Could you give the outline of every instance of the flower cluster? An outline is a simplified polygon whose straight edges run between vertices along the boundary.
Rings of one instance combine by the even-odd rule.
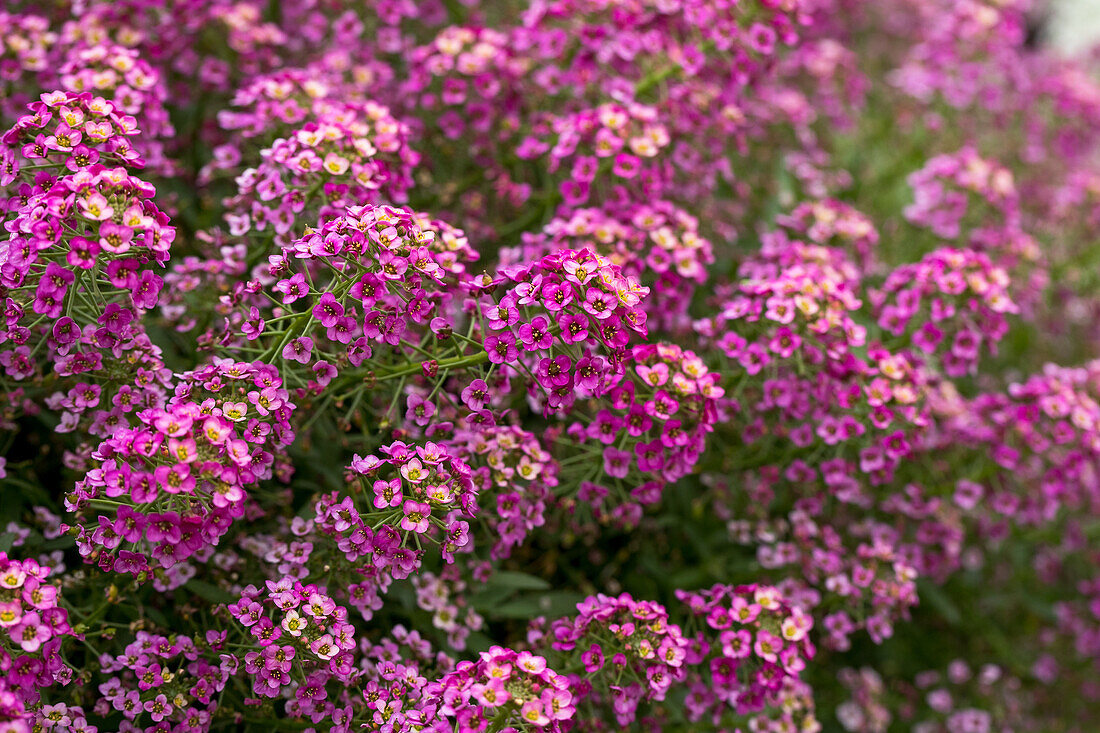
[[[312,584],[304,585],[289,577],[268,582],[265,589],[246,588],[238,601],[226,607],[250,637],[248,645],[256,648],[243,655],[244,670],[251,678],[253,692],[260,697],[276,698],[282,696],[284,688],[291,687],[295,696],[287,702],[288,713],[310,717],[331,714],[331,702],[325,699],[325,686],[330,682],[346,684],[354,679],[356,672],[352,663],[357,643],[347,610]]]
[[[664,486],[690,473],[704,449],[706,438],[718,419],[717,403],[723,394],[718,374],[711,372],[696,354],[671,344],[658,343],[635,346],[624,364],[625,372],[607,392],[606,405],[588,420],[573,422],[565,432],[577,442],[577,450],[591,452],[602,459],[602,477],[591,473],[589,481],[581,484],[578,498],[591,504],[598,514],[604,499],[610,492],[610,488],[590,482],[594,477],[612,483],[620,496],[629,493],[625,499],[637,505],[658,503]]]
[[[432,111],[431,122],[446,140],[464,139],[482,149],[478,152],[491,152],[495,137],[506,140],[519,124],[516,109],[522,102],[518,87],[530,62],[516,53],[517,49],[506,35],[494,29],[453,26],[445,28],[428,43],[413,50],[410,55],[410,73],[400,92],[410,106]]]
[[[842,253],[819,245],[807,245],[778,234],[768,239],[758,255],[741,266],[742,279],[734,291],[722,300],[714,316],[695,323],[696,331],[715,342],[715,346],[751,376],[759,373],[776,359],[788,359],[801,350],[818,353],[817,360],[842,354],[866,344],[866,329],[851,316],[863,304],[856,291],[859,281],[858,271]],[[732,328],[730,322],[745,322],[745,327]]]
[[[593,182],[601,172],[622,186],[639,178],[642,189],[646,186],[647,161],[656,157],[670,142],[668,131],[658,118],[656,109],[637,103],[626,105],[606,103],[597,107],[552,119],[540,130],[522,140],[514,153],[523,160],[546,159],[547,170],[551,173],[561,170],[568,171],[568,177],[560,183],[559,192],[563,203],[568,207],[577,207],[593,200]]]
[[[412,184],[410,171],[418,156],[406,146],[407,130],[382,105],[368,103],[326,103],[305,124],[273,142],[260,153],[261,159],[255,167],[246,168],[236,179],[237,193],[226,202],[227,218],[231,233],[238,236],[253,232],[265,237],[269,226],[276,244],[282,244],[296,237],[305,226],[316,224],[314,211],[325,217],[346,208],[385,200],[404,203],[407,190]]]
[[[490,512],[491,502],[482,501],[488,505],[482,516],[487,517],[496,539],[491,551],[494,558],[506,558],[533,531],[545,523],[545,513],[553,501],[553,492],[560,484],[558,479],[559,467],[533,434],[514,426],[495,425],[457,433],[452,443],[458,452],[459,457],[472,468],[471,476],[481,497],[495,497],[495,517]]]
[[[69,53],[64,64],[58,69],[60,87],[73,92],[92,92],[108,99],[121,114],[132,115],[142,133],[143,153],[148,168],[165,175],[173,174],[173,166],[163,149],[175,134],[166,106],[168,92],[161,74],[134,49],[112,44],[99,44],[86,47],[77,46]]]
[[[194,728],[209,727],[217,708],[216,699],[237,667],[238,661],[227,656],[215,664],[201,652],[221,648],[216,634],[208,636],[204,645],[185,635],[165,635],[138,631],[132,641],[124,646],[117,655],[103,654],[99,660],[104,670],[115,675],[110,680],[99,685],[95,712],[101,715],[116,713],[131,724],[144,723],[153,728],[166,722]],[[70,730],[82,730],[74,725]]]
[[[9,720],[23,720],[43,703],[38,691],[57,683],[65,684],[72,679],[73,671],[64,661],[59,652],[63,637],[73,634],[67,610],[59,605],[59,589],[49,578],[52,569],[31,559],[18,560],[0,551],[0,660],[6,672],[0,686],[0,715]],[[47,718],[50,713],[44,709],[39,714]]]
[[[962,221],[983,223],[980,214],[976,217],[972,210],[973,199],[986,205],[1002,219],[997,224],[1006,228],[1018,226],[1020,203],[1012,175],[1007,169],[981,157],[974,149],[964,149],[954,154],[938,156],[932,159],[919,171],[910,176],[909,182],[914,191],[914,202],[904,212],[908,220],[928,229],[942,239],[958,239],[962,230]]]
[[[270,257],[264,276],[268,287],[242,288],[231,296],[237,301],[226,320],[221,341],[228,353],[247,352],[250,345],[267,345],[265,353],[287,365],[290,361],[309,368],[298,381],[307,394],[319,392],[345,367],[359,368],[380,347],[398,356],[408,349],[406,340],[445,330],[456,293],[454,280],[475,257],[462,231],[405,209],[370,205],[347,208]],[[279,322],[277,331],[268,322]]]
[[[530,259],[553,251],[591,249],[623,268],[625,274],[653,284],[651,295],[643,303],[649,319],[665,328],[681,325],[693,291],[706,281],[707,266],[714,262],[711,243],[699,234],[699,222],[684,210],[668,202],[659,201],[621,211],[590,208],[575,209],[567,217],[554,219],[535,235],[526,235],[522,246],[512,253],[502,252],[504,260]]]
[[[5,731],[187,733],[255,729],[459,733],[658,731],[1044,731],[1085,729],[1098,716],[1100,655],[1100,275],[1100,56],[1056,57],[1032,27],[1033,0],[544,0],[520,5],[510,0],[78,0],[8,4],[0,14],[0,729]]]
[[[422,610],[432,613],[432,626],[446,634],[447,644],[456,651],[462,651],[466,649],[469,636],[473,632],[483,630],[484,618],[469,606],[464,592],[467,588],[467,584],[459,575],[459,568],[451,564],[438,575],[427,571],[418,574],[412,581],[416,590],[417,604]]]
[[[547,412],[569,412],[578,397],[597,396],[606,392],[620,373],[632,334],[646,335],[646,314],[639,305],[650,291],[609,261],[589,250],[567,250],[550,254],[529,265],[502,268],[502,274],[482,285],[483,289],[503,288],[503,295],[484,299],[481,318],[486,330],[484,347],[489,363],[506,365],[528,360],[536,379],[530,384],[531,398],[542,402]]]
[[[32,98],[20,82],[27,77],[46,77],[49,73],[54,49],[58,41],[58,33],[51,28],[48,18],[38,14],[6,11],[0,12],[0,22],[7,31],[0,45],[0,64],[2,68],[3,93],[0,97],[0,117],[6,121],[16,118],[21,115]]]
[[[236,518],[244,515],[247,486],[272,476],[278,467],[277,451],[293,442],[294,434],[289,419],[295,407],[275,370],[265,364],[221,361],[179,376],[174,393],[163,407],[150,408],[137,413],[138,426],[119,428],[92,453],[95,464],[67,497],[66,508],[81,519],[75,527],[81,556],[105,570],[145,577],[153,567],[168,568],[214,546]]]
[[[363,547],[370,553],[371,533],[363,524],[363,515],[376,527],[384,526],[391,529],[389,536],[394,539],[400,535],[399,545],[404,546],[411,534],[419,549],[422,537],[438,544],[444,559],[453,563],[454,553],[469,543],[468,524],[462,517],[471,518],[478,513],[477,492],[469,467],[443,446],[430,441],[422,445],[411,446],[399,441],[379,449],[381,455],[355,456],[348,469],[354,483],[374,509],[357,517],[354,509],[347,510],[349,525],[338,532],[357,527],[355,547],[344,551],[365,554]],[[377,553],[383,546],[376,541],[373,552]]]
[[[876,248],[879,242],[879,234],[872,219],[845,203],[834,198],[800,204],[788,214],[778,217],[776,223],[783,227],[794,239],[803,238],[809,243],[851,251],[857,261],[868,265],[873,261]]]
[[[10,235],[2,244],[3,262],[0,275],[6,303],[0,363],[7,378],[18,382],[42,376],[48,367],[63,377],[110,369],[110,362],[122,362],[126,350],[155,352],[152,346],[139,344],[144,335],[134,320],[157,304],[163,280],[148,264],[164,264],[176,231],[153,201],[155,190],[150,184],[130,174],[126,167],[141,163],[128,139],[137,132],[133,118],[119,114],[111,103],[87,93],[45,93],[4,137],[2,183],[19,185],[9,198],[5,223]]]
[[[791,512],[789,518],[770,525],[762,523],[754,527],[744,519],[730,522],[731,535],[742,544],[756,544],[758,561],[762,567],[781,572],[786,568],[790,576],[781,584],[788,595],[810,610],[819,607],[836,609],[822,616],[820,641],[831,649],[850,649],[853,633],[864,628],[873,641],[880,643],[892,636],[894,621],[908,617],[910,609],[917,604],[916,571],[908,559],[924,548],[905,547],[910,552],[901,552],[887,524],[866,520],[851,520],[842,533],[816,522],[808,511],[801,508]],[[951,553],[949,534],[943,543],[943,553]],[[957,538],[954,553],[959,554]]]
[[[1002,339],[1009,329],[1007,316],[1019,311],[1009,293],[1009,278],[1004,269],[994,266],[986,255],[969,250],[940,249],[926,256],[916,263],[899,267],[892,271],[880,288],[871,295],[877,306],[879,327],[896,337],[908,336],[910,343],[926,355],[944,351],[940,357],[947,376],[961,376],[975,371],[982,348],[995,353],[996,343]]]
[[[479,654],[477,661],[459,661],[455,669],[427,687],[424,694],[438,701],[440,714],[453,720],[463,730],[480,730],[490,725],[497,730],[536,731],[563,731],[563,721],[570,721],[576,712],[569,678],[552,670],[544,657],[528,652],[495,646]]]
[[[709,713],[720,718],[722,709],[731,708],[739,715],[758,713],[766,707],[785,708],[783,696],[797,686],[801,674],[815,655],[815,649],[808,636],[814,622],[806,612],[789,604],[779,589],[771,586],[717,586],[701,592],[677,592],[678,599],[689,607],[692,614],[704,620],[705,630],[696,634],[685,661],[687,665],[705,670],[691,675],[689,708],[692,719],[699,720]],[[814,728],[816,721],[811,713],[797,716],[801,729]]]
[[[610,702],[615,719],[620,726],[630,725],[636,718],[639,705],[646,700],[663,701],[673,683],[683,679],[690,644],[677,625],[670,623],[668,611],[661,605],[648,601],[635,601],[629,594],[623,593],[616,597],[601,595],[589,597],[577,605],[578,615],[553,622],[546,633],[554,650],[579,656],[587,677],[595,677],[590,681],[578,674],[570,676],[573,692],[579,701],[591,697]]]
[[[965,660],[955,659],[950,662],[944,671],[928,670],[918,673],[912,681],[906,680],[893,694],[905,701],[898,717],[921,733],[939,733],[943,731],[966,731],[970,733],[986,733],[1007,728],[1028,730],[1036,728],[1036,720],[1031,709],[1035,701],[1022,694],[1022,681],[995,664],[984,664],[975,671]],[[884,703],[888,693],[881,677],[870,668],[860,670],[848,669],[841,670],[841,679],[851,696],[837,708],[838,718],[845,730],[855,733],[875,733],[886,730],[894,717]]]

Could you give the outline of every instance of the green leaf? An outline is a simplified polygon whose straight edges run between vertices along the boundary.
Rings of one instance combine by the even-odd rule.
[[[956,604],[944,591],[941,587],[933,583],[918,579],[917,583],[918,589],[918,594],[921,599],[927,599],[930,604],[950,625],[957,626],[962,620],[962,615]]]
[[[469,603],[475,608],[481,610],[488,610],[494,608],[512,596],[517,589],[500,586],[493,587],[487,586],[469,597]]]
[[[171,628],[172,625],[167,617],[157,609],[152,607],[144,607],[141,613],[146,616],[155,623],[161,627],[166,628]]]
[[[45,541],[42,545],[42,549],[46,551],[50,551],[58,549],[66,549],[75,546],[75,540],[70,536],[65,535],[60,537]],[[3,536],[0,534],[0,549],[3,549]]]
[[[495,642],[483,632],[472,632],[466,640],[466,648],[468,652],[477,653],[483,651],[487,651]]]
[[[585,597],[575,592],[561,591],[548,593],[534,593],[528,594],[508,603],[503,604],[491,611],[492,615],[499,618],[532,618],[536,616],[545,616],[552,618],[563,616],[575,612],[577,603]]]
[[[520,590],[545,590],[551,587],[545,580],[522,572],[501,570],[496,572],[488,581],[488,586]]]
[[[15,533],[9,532],[0,533],[0,552],[7,552],[11,550],[16,537]]]
[[[216,603],[232,603],[239,599],[225,590],[207,582],[193,579],[184,584],[183,588],[190,591],[207,600]]]

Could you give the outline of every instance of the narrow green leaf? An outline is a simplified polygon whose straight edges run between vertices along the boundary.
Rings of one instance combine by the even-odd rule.
[[[956,626],[961,622],[962,616],[957,606],[941,587],[933,583],[925,582],[921,579],[917,581],[919,598],[927,600],[932,607],[951,625]]]
[[[499,606],[491,611],[492,615],[499,618],[528,618],[541,615],[551,618],[567,615],[575,612],[577,603],[583,600],[583,596],[577,593],[565,591],[547,593],[531,593]]]
[[[495,573],[488,581],[488,586],[522,590],[546,590],[552,586],[544,580],[532,575],[516,571],[506,571],[502,570]]]
[[[203,598],[214,603],[231,603],[239,599],[221,588],[207,582],[193,579],[184,584],[183,588],[194,593]]]

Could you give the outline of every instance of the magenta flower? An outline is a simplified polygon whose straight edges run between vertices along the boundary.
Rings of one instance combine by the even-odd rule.
[[[58,125],[53,134],[45,138],[44,143],[47,148],[54,150],[65,152],[70,152],[82,141],[82,135],[80,130],[72,128],[67,124],[63,123]]]
[[[641,162],[639,158],[633,155],[625,153],[621,153],[615,156],[612,171],[615,175],[621,178],[630,179],[636,177],[640,171]]]
[[[482,409],[489,403],[489,388],[486,382],[481,379],[475,379],[462,390],[460,397],[467,408],[473,411],[477,411]]]
[[[428,504],[409,499],[404,501],[402,508],[404,515],[400,523],[401,528],[407,531],[422,533],[426,532],[429,526],[429,518],[432,510]]]
[[[329,328],[333,327],[344,313],[344,307],[339,303],[331,292],[325,292],[313,309],[312,314],[324,327]]]
[[[283,349],[281,353],[281,357],[289,361],[295,361],[305,365],[310,363],[313,344],[313,339],[307,336],[303,336],[291,340]]]
[[[602,647],[598,644],[593,643],[588,650],[582,653],[581,657],[586,673],[591,674],[602,669],[604,662],[604,657]]]
[[[511,696],[505,689],[502,681],[498,678],[493,678],[487,683],[478,683],[473,685],[471,689],[473,697],[479,704],[488,708],[494,708],[499,707],[507,703]]]
[[[33,611],[23,615],[17,624],[9,628],[8,633],[12,640],[26,652],[32,653],[37,651],[52,635],[47,625],[43,623],[39,612]]]
[[[558,320],[558,324],[561,330],[561,338],[564,343],[569,344],[585,341],[589,335],[589,320],[586,316],[575,313],[564,313]]]
[[[519,350],[517,346],[515,336],[510,332],[506,332],[502,334],[490,336],[485,339],[485,349],[488,354],[489,361],[498,364],[514,363],[519,357]]]
[[[283,304],[289,304],[305,296],[308,292],[308,287],[303,273],[296,273],[288,279],[281,280],[275,284],[274,289],[283,294]]]
[[[603,376],[607,373],[608,369],[606,360],[601,355],[581,358],[576,364],[575,377],[576,383],[580,386],[591,391],[595,391],[601,385]]]
[[[133,229],[127,226],[116,224],[111,221],[105,221],[100,225],[98,243],[102,250],[114,254],[123,254],[129,250],[133,236]]]
[[[611,447],[604,448],[604,469],[606,474],[611,477],[623,479],[628,475],[632,461],[630,452],[615,449]]]
[[[90,148],[83,144],[80,144],[73,148],[65,163],[67,169],[73,172],[76,172],[87,169],[100,160],[100,156],[98,150]]]
[[[421,426],[425,426],[429,424],[436,411],[436,407],[434,403],[422,396],[416,393],[410,393],[406,399],[407,409],[405,415],[406,420]]]
[[[545,386],[551,389],[567,386],[573,382],[572,359],[567,355],[562,354],[552,358],[547,357],[540,360],[537,371],[538,380]]]
[[[549,330],[549,321],[543,316],[536,316],[531,322],[520,326],[519,331],[520,340],[527,351],[542,350],[549,349],[553,342],[552,336]]]

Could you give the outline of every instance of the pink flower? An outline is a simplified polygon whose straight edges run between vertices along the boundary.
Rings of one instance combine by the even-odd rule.
[[[574,377],[578,385],[593,392],[600,387],[603,377],[608,371],[607,361],[602,356],[587,356],[577,361]]]
[[[105,222],[113,216],[114,210],[104,196],[98,192],[93,192],[87,196],[78,198],[77,203],[82,215],[89,219],[97,221]]]
[[[169,702],[167,697],[163,693],[158,695],[153,699],[145,702],[143,707],[146,712],[149,712],[151,717],[154,722],[158,722],[170,715],[174,708]]]
[[[530,323],[521,325],[519,331],[519,337],[526,350],[531,351],[549,349],[554,341],[549,330],[549,321],[543,316],[536,316]]]
[[[310,614],[315,620],[321,620],[330,616],[335,612],[336,608],[335,602],[332,598],[322,594],[314,592],[309,597],[305,607],[306,612]]]
[[[514,363],[519,357],[519,351],[516,344],[516,337],[510,332],[504,332],[503,334],[490,336],[485,339],[485,350],[488,354],[489,361],[498,364]]]
[[[461,391],[461,398],[466,407],[474,411],[478,411],[484,408],[489,402],[489,389],[487,383],[481,379],[475,379],[466,387]]]
[[[122,254],[129,251],[133,237],[133,230],[127,226],[116,224],[111,221],[105,221],[100,225],[98,243],[102,250],[114,254]]]
[[[299,272],[295,274],[288,279],[282,280],[275,284],[274,289],[278,292],[283,293],[283,303],[288,304],[292,303],[307,294],[309,289],[305,279],[304,274]]]
[[[402,506],[402,510],[404,514],[400,524],[401,528],[407,531],[422,533],[426,532],[429,526],[429,518],[431,513],[431,509],[429,505],[425,503],[415,501],[410,499],[405,501]]]
[[[396,478],[390,481],[376,480],[373,485],[373,491],[375,495],[373,502],[374,508],[383,509],[388,507],[393,508],[401,505],[403,501],[403,494],[401,490],[401,484],[400,480]]]
[[[407,420],[421,426],[425,426],[429,424],[436,411],[435,404],[416,393],[410,393],[406,400],[407,408],[405,416]]]
[[[589,319],[584,315],[573,313],[567,313],[559,318],[558,324],[561,330],[561,338],[564,343],[569,344],[585,341],[589,335]]]
[[[628,475],[632,461],[632,456],[628,451],[620,450],[610,447],[604,449],[604,470],[607,475],[616,478],[624,479]]]
[[[731,658],[738,659],[747,657],[752,652],[752,636],[750,631],[746,629],[740,629],[735,631],[725,631],[720,636],[723,654]]]
[[[9,628],[18,624],[22,617],[23,609],[22,604],[18,598],[13,600],[5,602],[0,602],[0,628]]]
[[[550,718],[545,715],[541,700],[529,700],[523,704],[519,714],[525,721],[538,727],[546,727],[550,722]]]
[[[344,315],[344,307],[339,303],[331,292],[325,292],[313,309],[312,314],[325,328],[333,327],[337,322],[340,317]]]
[[[967,511],[973,510],[981,500],[984,494],[984,488],[979,484],[975,482],[963,479],[957,482],[954,497],[955,504]]]
[[[45,138],[45,144],[47,148],[54,150],[65,152],[69,152],[82,141],[82,135],[79,130],[71,128],[68,124],[63,123],[58,125],[53,134]]]
[[[340,651],[334,639],[330,634],[324,634],[310,644],[310,650],[322,660],[330,660]]]
[[[502,681],[497,678],[492,678],[486,683],[478,683],[473,685],[470,689],[475,700],[484,707],[493,708],[499,707],[507,703],[511,697],[505,689]]]
[[[52,636],[48,626],[44,624],[38,612],[31,612],[23,615],[19,623],[9,629],[9,637],[26,652],[31,653],[35,652]]]
[[[527,651],[522,651],[518,656],[516,660],[516,665],[530,673],[537,675],[542,673],[547,667],[546,659],[540,656],[531,653]]]
[[[297,637],[301,636],[308,623],[308,618],[302,616],[295,610],[288,610],[280,625],[282,629],[292,636]]]
[[[617,305],[617,299],[612,295],[596,288],[591,288],[586,295],[585,300],[582,305],[583,309],[594,317],[600,320],[609,318],[613,313]]]
[[[686,655],[684,647],[680,644],[675,643],[672,638],[665,638],[658,649],[657,656],[665,665],[672,667],[680,667]]]
[[[637,365],[635,369],[637,373],[646,384],[654,388],[663,386],[667,381],[669,377],[669,370],[667,364],[660,362],[651,367],[644,364]]]
[[[753,649],[757,656],[769,663],[776,663],[778,658],[779,653],[783,647],[783,640],[765,629],[759,629]]]
[[[641,163],[640,159],[634,155],[626,153],[619,153],[614,159],[612,171],[615,175],[622,178],[631,179],[638,175],[640,169]]]
[[[292,339],[284,348],[281,353],[283,359],[290,361],[295,361],[304,364],[309,364],[313,347],[313,340],[307,336]]]
[[[540,698],[544,711],[550,719],[560,721],[571,719],[576,712],[572,704],[573,695],[569,690],[548,688],[543,690]]]
[[[588,650],[582,653],[581,658],[585,668],[586,673],[591,674],[601,669],[604,663],[604,656],[600,644],[593,644]]]

